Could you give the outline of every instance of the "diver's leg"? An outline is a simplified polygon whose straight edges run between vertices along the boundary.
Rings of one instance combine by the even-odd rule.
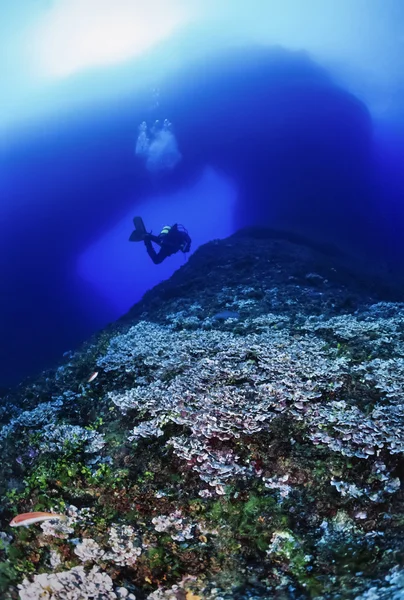
[[[158,256],[150,240],[151,239],[146,239],[145,242],[146,249],[148,254],[152,260],[154,262],[152,263],[158,264],[157,260],[157,256]]]
[[[167,251],[163,246],[157,254],[154,262],[156,263],[154,264],[159,264],[163,262],[165,259],[166,258],[171,255],[171,253]]]
[[[154,242],[160,246],[161,246],[161,241],[159,237],[151,234],[147,234],[146,237],[149,240]]]

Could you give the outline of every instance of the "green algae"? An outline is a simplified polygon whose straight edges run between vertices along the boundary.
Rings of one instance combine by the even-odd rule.
[[[0,561],[0,593],[3,594],[13,585],[17,584],[20,578],[20,574],[14,565],[12,563],[10,559],[6,561]]]

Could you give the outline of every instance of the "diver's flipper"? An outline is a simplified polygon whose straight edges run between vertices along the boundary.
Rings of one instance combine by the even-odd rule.
[[[134,217],[133,221],[135,226],[135,230],[132,233],[129,239],[129,241],[143,241],[145,236],[147,233],[144,223],[141,217]]]

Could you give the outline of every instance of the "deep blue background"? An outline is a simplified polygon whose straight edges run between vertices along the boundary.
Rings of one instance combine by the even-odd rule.
[[[212,230],[204,219],[198,232],[194,222],[191,236],[203,241],[247,224],[258,223],[300,232],[317,239],[333,242],[376,263],[386,260],[392,269],[400,270],[403,254],[403,141],[393,127],[387,128],[373,121],[366,106],[332,81],[329,74],[304,54],[280,49],[243,48],[212,58],[201,59],[161,83],[160,107],[145,110],[150,103],[149,91],[67,114],[33,127],[1,150],[1,167],[6,176],[1,178],[0,193],[8,209],[1,214],[0,263],[1,282],[0,319],[0,384],[12,384],[50,364],[109,321],[119,317],[125,304],[130,305],[129,297],[113,299],[123,292],[109,288],[107,293],[100,293],[103,283],[102,267],[92,260],[98,287],[83,279],[76,265],[91,244],[101,240],[120,219],[128,222],[127,237],[132,226],[128,215],[136,213],[136,206],[150,198],[178,193],[192,194],[207,164],[234,187],[237,205],[230,215],[219,210],[220,199],[213,188],[206,199]],[[154,118],[171,119],[183,160],[172,173],[151,178],[134,153],[138,125],[145,119],[151,122]],[[136,279],[136,259],[145,249],[128,244],[126,261],[133,261],[133,301],[137,300],[150,284],[145,278]],[[157,203],[152,225],[155,230],[162,224]],[[171,221],[181,221],[181,210],[176,209]],[[112,257],[108,269],[115,269]],[[150,271],[160,268],[150,263]]]

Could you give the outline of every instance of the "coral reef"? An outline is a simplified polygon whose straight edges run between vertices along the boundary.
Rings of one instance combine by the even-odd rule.
[[[5,400],[13,409],[1,416],[0,591],[7,600],[38,598],[234,599],[283,598],[330,600],[349,599],[398,599],[404,593],[403,576],[404,378],[404,305],[393,300],[382,280],[355,271],[339,254],[255,230],[204,246],[168,281],[154,288],[122,319],[73,354],[52,373],[43,373],[36,382],[21,386]],[[62,512],[68,519],[47,522],[27,528],[8,529],[8,523],[14,514],[36,510]],[[99,376],[89,383],[88,378],[95,369]]]

